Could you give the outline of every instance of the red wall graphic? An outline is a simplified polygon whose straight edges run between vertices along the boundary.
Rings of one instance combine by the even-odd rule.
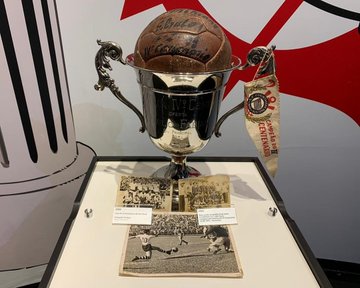
[[[360,57],[356,57],[360,51],[360,36],[357,28],[324,42],[311,46],[289,50],[275,50],[275,55],[277,66],[277,73],[280,83],[280,92],[316,101],[333,107],[349,115],[356,123],[360,125],[360,114],[357,109],[360,105],[360,99],[357,95],[356,88],[360,80],[360,74],[357,69],[360,65]],[[249,50],[256,46],[262,46],[277,45],[271,41],[297,10],[304,1],[300,0],[285,0],[282,6],[276,11],[271,19],[263,28],[252,43],[245,42],[223,28],[232,44],[233,53],[244,61]],[[167,11],[179,8],[187,8],[197,10],[211,16],[198,0],[177,1],[171,0],[148,0],[130,1],[126,0],[120,18],[121,20],[156,6],[163,5]],[[250,81],[255,71],[250,69],[245,72],[233,71],[224,97],[229,93],[239,80],[244,81]],[[360,14],[352,13],[353,18],[358,16],[360,21]],[[322,1],[308,1],[324,4]]]

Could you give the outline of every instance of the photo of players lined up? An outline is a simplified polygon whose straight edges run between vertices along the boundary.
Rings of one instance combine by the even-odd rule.
[[[189,212],[196,212],[197,209],[204,208],[220,208],[230,207],[230,179],[228,175],[213,175],[211,176],[204,176],[191,178],[181,179],[179,181],[179,201],[180,211]]]
[[[167,276],[226,277],[234,277],[241,278],[243,274],[233,238],[231,234],[230,226],[225,225],[209,226],[202,226],[198,225],[197,213],[181,213],[171,212],[169,213],[153,213],[152,225],[133,225],[129,226],[128,235],[123,252],[119,272],[120,275],[136,276]]]
[[[120,180],[115,207],[148,207],[158,211],[171,211],[172,189],[171,180],[167,179],[159,178],[142,177],[130,176],[122,176]]]

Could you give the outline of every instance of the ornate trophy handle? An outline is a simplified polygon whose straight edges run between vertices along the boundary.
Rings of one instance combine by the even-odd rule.
[[[275,61],[273,55],[272,57],[272,53],[275,49],[275,46],[271,46],[270,48],[263,46],[259,46],[250,50],[247,56],[247,62],[243,65],[238,68],[240,70],[244,70],[248,68],[253,66],[260,65],[255,75],[254,79],[256,79],[260,76],[266,74],[275,74]],[[216,137],[221,137],[219,130],[224,121],[231,115],[240,110],[244,108],[244,100],[241,103],[230,110],[223,115],[218,121],[215,126],[214,133]]]
[[[95,59],[95,64],[96,68],[99,78],[98,83],[94,87],[96,90],[101,91],[106,87],[108,87],[117,99],[134,111],[139,118],[142,125],[139,130],[142,134],[145,130],[145,123],[143,114],[129,101],[123,96],[119,89],[115,84],[115,82],[110,76],[106,70],[112,70],[109,59],[110,58],[115,61],[120,61],[124,66],[126,63],[122,57],[122,50],[120,46],[115,43],[110,41],[104,42],[97,40],[97,42],[101,47],[97,53]]]
[[[244,101],[242,101],[242,102],[224,114],[218,121],[215,126],[214,132],[216,137],[221,137],[221,132],[219,132],[219,130],[224,121],[231,115],[240,110],[244,108]]]

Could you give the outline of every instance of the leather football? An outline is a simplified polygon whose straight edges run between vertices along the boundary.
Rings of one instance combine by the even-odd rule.
[[[135,46],[134,57],[134,65],[138,67],[161,72],[183,72],[185,73],[217,71],[227,69],[231,67],[231,60],[232,52],[230,42],[219,25],[206,15],[197,11],[188,9],[177,9],[163,13],[152,21],[143,31],[140,35]]]

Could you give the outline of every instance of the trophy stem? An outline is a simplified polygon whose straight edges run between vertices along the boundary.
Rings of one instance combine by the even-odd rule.
[[[187,165],[186,162],[186,156],[175,156],[173,155],[169,164],[169,165],[162,167],[156,171],[152,174],[152,177],[171,179],[176,180],[180,179],[193,177],[197,177],[201,175],[199,171],[198,171],[194,168]]]

